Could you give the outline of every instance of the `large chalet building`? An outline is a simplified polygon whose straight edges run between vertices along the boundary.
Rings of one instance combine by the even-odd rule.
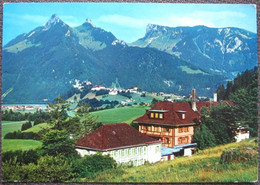
[[[139,132],[156,139],[162,141],[162,146],[167,147],[173,148],[176,146],[184,146],[192,143],[192,137],[194,134],[194,127],[196,124],[196,120],[200,120],[200,111],[202,107],[206,107],[215,106],[220,104],[220,102],[217,102],[217,98],[215,94],[214,101],[196,102],[196,90],[193,88],[192,93],[191,102],[172,102],[162,101],[158,102],[149,110],[142,116],[133,121],[139,124]],[[222,103],[228,103],[227,101]]]

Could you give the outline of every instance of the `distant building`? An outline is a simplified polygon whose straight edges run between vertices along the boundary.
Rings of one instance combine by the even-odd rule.
[[[250,132],[249,134],[249,132],[245,127],[239,126],[237,129],[235,138],[236,142],[241,142],[242,140],[249,139]]]
[[[101,85],[98,85],[94,86],[92,89],[91,87],[91,91],[95,91],[106,90],[105,86]]]
[[[152,163],[160,161],[161,157],[161,142],[157,140],[147,136],[140,133],[134,128],[125,123],[119,123],[117,124],[103,125],[91,133],[80,139],[76,143],[76,149],[78,153],[82,156],[94,154],[98,152],[102,153],[104,155],[109,154],[118,163],[123,163],[127,165],[133,164],[135,166],[141,165],[146,162]]]

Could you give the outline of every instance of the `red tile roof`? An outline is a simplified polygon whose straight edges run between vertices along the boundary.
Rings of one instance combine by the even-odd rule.
[[[119,123],[115,124],[103,125],[91,133],[84,137],[80,139],[76,142],[76,147],[90,148],[91,149],[104,151],[119,148],[124,148],[133,146],[144,145],[154,143],[160,143],[160,141],[154,139],[140,133],[139,131],[125,123]]]
[[[216,106],[220,104],[220,102],[208,102],[210,101],[204,102],[196,102],[196,107],[198,111],[193,111],[190,103],[188,102],[173,102],[161,101],[156,103],[153,107],[142,116],[133,121],[135,122],[142,123],[151,123],[161,125],[159,124],[170,125],[177,125],[194,124],[194,120],[196,119],[200,119],[200,109],[204,106],[208,107],[212,106]],[[150,118],[149,114],[151,113],[149,112],[165,112],[164,115],[164,119],[160,119]],[[222,102],[228,105],[234,105],[233,102],[229,101],[224,101]],[[181,119],[181,116],[178,115],[178,113],[185,113],[185,119]]]
[[[221,104],[225,104],[229,106],[233,106],[235,104],[231,101],[227,101],[215,102],[206,101],[204,102],[197,102],[196,104],[197,110],[198,110],[200,111],[202,107],[204,107],[217,106]]]
[[[179,125],[192,124],[194,123],[194,119],[198,119],[200,118],[200,114],[197,112],[193,111],[189,102],[175,102],[159,101],[161,102],[157,102],[151,109],[152,110],[165,110],[169,111],[165,113],[164,118],[165,119],[160,119],[150,118],[149,113],[151,111],[148,111],[142,116],[135,120],[134,119],[135,122],[146,123],[164,124],[169,125]],[[177,113],[181,111],[185,111],[185,119],[181,119]]]

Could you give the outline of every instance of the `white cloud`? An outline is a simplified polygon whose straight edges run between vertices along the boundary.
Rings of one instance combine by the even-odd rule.
[[[60,16],[59,16],[61,20],[67,24],[72,27],[75,27],[80,25],[84,23],[83,22],[77,18],[73,16],[69,16],[63,15],[65,16],[62,15]]]
[[[203,11],[196,11],[192,12],[182,16],[178,16],[174,14],[167,15],[162,17],[158,16],[156,18],[150,19],[140,19],[116,14],[103,16],[96,20],[99,22],[103,22],[121,26],[135,28],[140,28],[144,27],[149,23],[153,24],[157,24],[171,27],[184,26],[189,26],[204,25],[210,27],[217,27],[221,26],[225,24],[226,27],[233,24],[230,20],[237,19],[239,20],[246,17],[246,15],[242,13],[238,12],[226,11],[215,12]]]
[[[96,20],[100,22],[104,22],[118,25],[128,27],[138,28],[142,27],[150,22],[146,19],[137,19],[132,17],[120,15],[114,14],[112,15],[108,15],[99,17],[99,18]]]

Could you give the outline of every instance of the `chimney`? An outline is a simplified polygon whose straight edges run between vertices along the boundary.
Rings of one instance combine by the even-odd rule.
[[[192,89],[192,98],[191,102],[193,111],[197,111],[196,104],[196,89]]]
[[[217,93],[214,93],[213,100],[215,102],[217,102]]]

